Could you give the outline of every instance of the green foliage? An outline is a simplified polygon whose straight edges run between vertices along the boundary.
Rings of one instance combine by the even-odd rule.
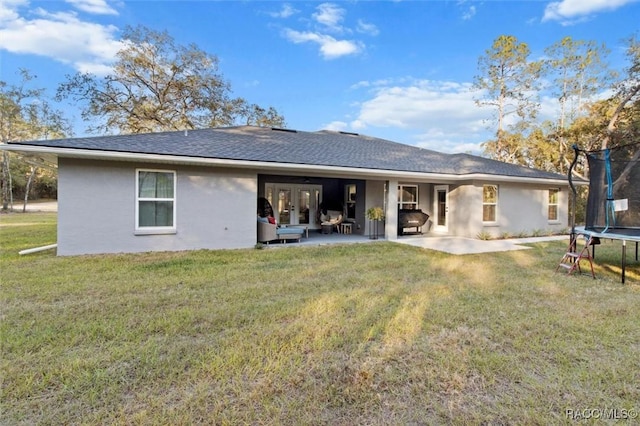
[[[535,119],[539,108],[538,99],[538,78],[540,74],[542,63],[538,61],[529,61],[530,50],[527,44],[523,42],[519,42],[515,36],[507,35],[501,35],[495,39],[492,45],[478,61],[478,69],[479,73],[474,80],[474,89],[484,94],[482,98],[476,98],[476,105],[481,106],[489,106],[495,110],[495,120],[497,124],[495,147],[489,146],[491,156],[496,159],[509,162],[515,162],[510,148],[504,146],[513,145],[513,141],[507,141],[505,119],[509,116],[515,114],[520,122],[527,122]]]
[[[29,160],[24,158],[20,155],[12,152],[8,152],[9,161],[8,161],[11,174],[12,192],[14,200],[23,200],[25,194],[26,186],[29,176],[32,172]],[[57,198],[57,171],[50,167],[40,167],[35,169],[33,182],[30,189],[29,199],[35,199],[44,198],[53,199]]]
[[[485,230],[483,230],[477,234],[477,238],[480,240],[485,240],[485,241],[494,239],[493,234]]]
[[[575,142],[568,137],[567,127],[577,119],[584,115],[585,104],[594,96],[610,84],[616,74],[607,68],[606,59],[610,51],[603,45],[599,45],[594,41],[574,40],[568,36],[544,50],[547,57],[544,61],[544,76],[552,82],[551,91],[558,99],[560,110],[555,131],[549,138],[556,146],[551,150],[557,158],[553,159],[553,164],[560,173],[565,173],[569,168],[573,157],[571,147]],[[539,156],[544,154],[539,151],[535,155]]]
[[[384,220],[385,216],[384,211],[381,207],[372,207],[368,209],[367,210],[365,214],[367,219],[372,220],[378,221],[380,220]]]
[[[598,45],[595,41],[573,40],[569,35],[545,49],[546,58],[544,62],[544,75],[551,80],[553,93],[559,101],[561,109],[558,119],[558,129],[565,129],[565,122],[570,122],[580,114],[584,103],[610,84],[615,74],[607,68],[606,59],[610,52],[605,45]]]
[[[21,82],[16,85],[10,85],[0,80],[0,144],[28,140],[58,138],[71,134],[70,125],[61,112],[53,108],[48,100],[44,89],[32,87],[35,77],[26,70],[20,70]],[[23,198],[25,193],[32,194],[38,197],[42,195],[39,191],[45,189],[48,196],[55,193],[56,177],[55,166],[46,162],[42,159],[34,156],[27,157],[3,151],[1,165],[2,209],[7,210],[16,196]]]
[[[284,127],[284,118],[272,107],[265,109],[240,98],[231,98],[231,86],[220,73],[218,67],[219,61],[216,56],[203,51],[193,44],[186,46],[176,44],[174,39],[166,32],[157,32],[142,26],[127,28],[123,34],[124,46],[119,52],[112,73],[103,78],[87,74],[75,74],[58,88],[58,99],[69,98],[84,105],[82,116],[85,120],[99,123],[88,130],[96,132],[142,133],[235,125],[239,122],[256,125]]]
[[[620,145],[638,140],[640,132],[640,48],[636,36],[627,39],[627,54],[629,66],[619,81],[613,81],[617,74],[606,67],[608,48],[593,41],[574,40],[570,37],[565,37],[545,50],[546,58],[542,61],[529,61],[529,47],[512,36],[502,35],[495,39],[492,45],[479,60],[478,67],[479,74],[475,77],[474,88],[483,92],[485,97],[476,99],[476,105],[494,107],[497,129],[495,139],[488,140],[483,145],[486,156],[508,162],[566,174],[573,157],[571,146],[575,144],[581,148],[589,150]],[[539,123],[534,120],[537,112],[537,96],[543,82],[549,82],[544,88],[557,97],[560,107],[559,115],[552,121]],[[615,93],[610,99],[594,101],[593,96],[609,86]],[[506,116],[517,114],[519,120],[510,126],[504,126]],[[584,176],[586,169],[584,164],[579,163],[575,171],[577,175]]]
[[[497,138],[484,142],[482,145],[485,151],[490,157],[498,160],[516,164],[520,164],[524,165],[528,160],[525,137],[522,134],[503,131],[498,133]]]
[[[577,226],[584,225],[586,220],[586,209],[588,193],[588,187],[582,186],[576,188],[577,190],[575,208],[575,225]],[[569,216],[571,219],[571,213],[572,205],[570,202],[569,207]],[[572,224],[569,222],[570,226]]]

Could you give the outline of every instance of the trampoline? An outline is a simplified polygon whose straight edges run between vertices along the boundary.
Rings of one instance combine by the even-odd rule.
[[[571,241],[578,234],[599,238],[605,238],[622,241],[621,281],[625,282],[627,254],[627,242],[635,242],[635,260],[638,261],[638,244],[640,240],[640,142],[597,151],[583,151],[574,145],[575,156],[568,173],[569,183],[573,193],[573,205],[571,222],[572,230]],[[589,186],[584,227],[575,227],[575,202],[577,192],[572,179],[574,169],[578,161],[580,155],[585,155],[589,165]]]

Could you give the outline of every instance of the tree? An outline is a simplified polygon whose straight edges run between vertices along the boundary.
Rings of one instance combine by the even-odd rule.
[[[70,98],[85,105],[81,116],[86,120],[102,119],[99,123],[89,128],[91,132],[108,133],[114,131],[122,133],[138,133],[189,129],[233,125],[243,119],[261,125],[282,125],[285,119],[274,109],[262,110],[241,98],[232,98],[230,85],[218,71],[218,57],[203,51],[193,44],[186,46],[178,45],[167,32],[157,32],[141,26],[134,28],[128,27],[123,34],[124,46],[118,53],[112,73],[102,78],[89,74],[78,74],[71,76],[58,88],[58,99]]]
[[[594,41],[574,40],[568,36],[544,50],[547,57],[544,61],[544,74],[551,77],[553,85],[552,90],[560,104],[559,128],[564,129],[568,120],[573,120],[579,113],[585,101],[610,84],[614,75],[609,70],[605,61],[610,51],[603,45],[599,45]]]
[[[495,144],[486,145],[485,149],[489,155],[496,159],[507,161],[513,160],[511,155],[504,157],[503,152],[510,151],[503,146],[507,143],[506,126],[505,119],[514,113],[522,123],[535,118],[539,107],[537,98],[538,94],[538,79],[540,75],[542,63],[538,61],[529,61],[530,50],[526,43],[518,42],[515,36],[501,35],[493,43],[491,48],[485,51],[485,55],[479,58],[478,65],[480,74],[475,77],[473,87],[482,94],[476,100],[477,106],[487,106],[495,108],[495,117],[497,128]]]
[[[70,125],[61,112],[53,109],[46,98],[44,88],[28,88],[35,77],[26,70],[20,69],[21,81],[19,85],[10,85],[0,80],[0,143],[4,144],[17,141],[56,138],[63,137],[70,133]],[[41,174],[38,169],[44,166],[51,170],[55,167],[39,158],[20,156],[3,150],[2,165],[2,209],[6,210],[13,205],[14,173],[18,172],[25,177],[24,184],[24,201],[23,210],[25,209],[32,183],[36,183],[39,175],[50,180],[52,172]],[[19,184],[22,179],[17,179]]]
[[[615,94],[607,99],[593,102],[586,105],[586,114],[575,119],[567,128],[565,132],[568,138],[574,141],[583,148],[587,150],[596,150],[628,144],[637,141],[640,137],[640,44],[634,36],[628,40],[627,54],[630,64],[623,79],[614,85]]]
[[[534,168],[551,172],[559,172],[558,168],[559,160],[559,152],[553,142],[549,135],[552,131],[552,123],[547,121],[532,131],[528,136],[525,142],[527,149],[527,165]]]
[[[286,125],[284,117],[280,116],[274,107],[269,107],[267,110],[255,104],[247,105],[247,106],[242,115],[246,118],[246,125],[251,125],[263,127],[285,127]]]
[[[617,93],[615,98],[619,101],[616,108],[607,125],[606,134],[602,140],[601,149],[606,149],[609,145],[614,137],[618,126],[618,122],[628,104],[638,104],[640,101],[640,42],[634,35],[627,40],[627,56],[631,65],[627,69],[627,77],[617,85]],[[636,127],[638,122],[635,122]]]
[[[544,50],[547,57],[544,61],[544,74],[549,76],[552,84],[552,93],[557,97],[560,107],[556,135],[558,142],[559,158],[558,171],[562,173],[568,168],[571,162],[567,157],[568,145],[565,135],[566,126],[577,117],[583,108],[585,101],[597,93],[609,84],[613,75],[608,70],[605,59],[609,52],[604,45],[599,45],[594,41],[574,40],[568,36]]]
[[[527,163],[526,152],[526,138],[522,133],[518,132],[500,131],[495,139],[484,142],[483,145],[485,152],[490,153],[491,157],[498,160],[510,163],[524,165]]]

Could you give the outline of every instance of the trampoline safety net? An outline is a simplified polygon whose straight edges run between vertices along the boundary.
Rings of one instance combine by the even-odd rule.
[[[640,235],[640,142],[600,151],[586,152],[589,166],[590,177],[589,192],[587,202],[585,229],[600,232],[622,232],[626,234]]]

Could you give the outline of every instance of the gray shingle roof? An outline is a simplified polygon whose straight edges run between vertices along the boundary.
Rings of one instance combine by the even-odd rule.
[[[19,145],[159,155],[311,165],[374,169],[396,171],[456,175],[483,174],[542,179],[565,179],[561,175],[466,154],[447,154],[363,135],[329,131],[309,132],[246,126],[218,128],[183,131],[34,141],[12,144]]]

